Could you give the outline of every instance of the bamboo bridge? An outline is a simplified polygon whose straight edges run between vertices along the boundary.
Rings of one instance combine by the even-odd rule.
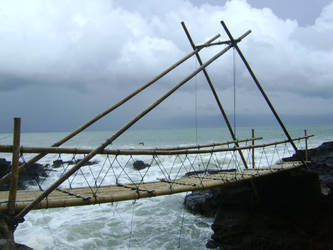
[[[182,26],[192,47],[193,51],[153,79],[61,140],[55,143],[50,147],[25,147],[20,144],[20,119],[15,117],[14,122],[13,145],[0,145],[0,153],[12,153],[12,170],[0,179],[0,184],[10,182],[9,191],[0,191],[0,212],[7,213],[18,222],[22,221],[25,215],[34,209],[89,205],[151,197],[212,188],[248,180],[256,191],[253,179],[283,171],[299,168],[306,165],[306,157],[293,162],[286,162],[280,161],[284,156],[278,152],[284,152],[288,155],[298,151],[297,142],[304,141],[304,147],[307,151],[307,140],[311,135],[292,139],[238,46],[239,42],[249,35],[251,31],[246,32],[235,40],[222,20],[221,24],[230,40],[214,42],[220,35],[215,36],[202,45],[195,45],[183,21]],[[170,148],[120,149],[112,149],[112,143],[121,135],[191,79],[199,72],[203,72],[209,87],[226,124],[231,140],[226,142],[201,145],[194,145]],[[251,138],[240,140],[236,136],[206,68],[210,64],[224,54],[231,48],[235,49],[244,63],[253,80],[286,136],[286,140],[276,142],[256,144],[256,141],[263,139],[255,137],[253,130]],[[177,84],[129,122],[116,132],[101,145],[94,149],[64,148],[60,146],[91,125],[122,105],[194,55],[196,56],[200,66],[183,80]],[[60,162],[55,181],[51,183],[39,183],[27,190],[18,190],[17,184],[21,171],[33,166],[36,162],[44,159],[47,154],[50,161],[56,161]],[[212,46],[225,46],[221,51],[204,63],[199,55],[199,51]],[[133,164],[142,158],[147,166],[140,170],[133,170]],[[97,155],[103,160],[99,163],[91,164],[91,160]],[[32,155],[28,161],[22,161],[22,155]],[[79,154],[84,157],[78,159]]]

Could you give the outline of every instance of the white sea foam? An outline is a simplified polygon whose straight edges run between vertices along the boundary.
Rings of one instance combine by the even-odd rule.
[[[176,195],[99,205],[39,210],[32,211],[25,218],[25,222],[19,225],[15,233],[16,240],[36,249],[152,249],[203,249],[212,232],[210,228],[213,219],[207,218],[192,214],[184,210],[183,203],[185,194],[176,194]],[[169,133],[155,131],[139,131],[139,136],[133,131],[112,144],[112,148],[118,148],[143,147],[139,142],[144,141],[144,147],[157,147],[156,142],[162,142],[162,146],[188,145],[193,143],[193,131],[187,130],[176,130]],[[139,159],[152,164],[145,177],[145,181],[155,180],[164,177],[160,166],[149,157],[134,157],[126,166],[126,170],[134,180],[140,180],[145,170],[139,172],[134,170],[131,166],[134,160]],[[87,147],[94,148],[104,141],[111,132],[88,132],[66,145],[73,147]],[[52,132],[51,134],[22,134],[22,145],[49,146],[64,135]],[[159,159],[172,176],[181,175],[193,169],[181,161],[171,157],[160,157]],[[201,143],[208,143],[222,141],[227,139],[225,130],[214,129],[216,130],[202,130]],[[98,165],[88,166],[82,169],[89,181],[94,181],[93,175],[97,176],[107,156],[97,156],[93,159],[98,161]],[[332,140],[332,130],[329,126],[324,129],[313,127],[314,133],[320,132],[318,137],[310,141],[309,146],[317,146],[324,140]],[[119,179],[120,183],[130,181],[118,165],[114,171],[110,170],[106,176],[106,183],[114,183],[117,176],[121,173]],[[44,188],[50,185],[59,177],[64,169],[60,168],[54,172],[50,172],[50,176],[41,184]],[[274,129],[264,127],[263,135],[257,129],[257,136],[268,137],[268,142],[278,134]],[[285,149],[279,148],[278,153],[268,150],[262,157],[270,157],[272,162],[278,161]],[[86,186],[86,180],[80,172],[73,181],[74,186]],[[56,155],[49,155],[39,162],[44,164],[52,162],[60,157]],[[302,136],[303,130],[295,127],[293,136]],[[249,136],[249,129],[239,130],[243,138]],[[7,136],[0,136],[3,139],[0,144],[11,144]],[[70,160],[73,156],[60,155],[61,160]],[[124,165],[128,159],[119,157],[118,162]],[[210,156],[206,155],[199,161],[207,162]],[[2,154],[1,157],[11,158],[10,154]],[[179,166],[183,166],[182,172],[176,173]],[[100,176],[103,176],[107,171],[107,165]],[[214,167],[215,161],[211,161],[209,167]],[[27,160],[33,156],[24,156]],[[172,165],[176,168],[171,171]],[[247,159],[251,156],[247,155]]]

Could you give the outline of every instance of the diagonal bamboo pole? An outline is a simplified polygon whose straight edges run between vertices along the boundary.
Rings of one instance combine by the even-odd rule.
[[[16,217],[17,221],[21,221],[28,212],[29,212],[61,184],[73,174],[78,170],[87,162],[97,154],[102,151],[122,134],[139,120],[161,103],[173,93],[191,79],[202,70],[228,51],[233,45],[229,45],[221,51],[214,56],[204,64],[183,80],[180,82],[164,95],[160,98],[154,102],[154,103],[119,130],[115,134],[109,138],[101,145],[94,150],[85,157],[78,163],[68,171],[59,179],[54,183],[39,196],[32,202],[23,209]]]
[[[206,69],[203,69],[203,72],[212,92],[219,108],[228,128],[230,134],[235,143],[234,143],[237,148],[239,147],[239,142],[238,144],[237,139],[231,126],[228,118],[225,112],[218,95]],[[196,51],[196,47],[190,34],[184,22],[180,22],[190,43],[194,51],[195,49]],[[248,165],[244,156],[241,150],[238,150],[239,154],[246,169],[248,168]],[[196,56],[196,57],[200,65],[204,65],[199,54],[197,51]],[[249,34],[252,31],[248,30],[241,38],[240,36],[240,40],[242,39]]]
[[[266,102],[270,108],[275,117],[285,134],[296,153],[298,151],[297,147],[293,141],[283,122],[282,121],[276,111],[269,99],[255,75],[240,49],[237,44],[237,42],[233,37],[232,35],[223,21],[221,21],[221,23],[225,31],[232,42],[233,46],[237,51],[242,60],[251,76],[259,90],[263,96]],[[303,163],[305,165],[307,164],[302,160],[304,159],[300,159]]]
[[[59,141],[53,144],[52,147],[57,147],[61,145],[75,136],[90,126],[94,123],[114,110],[129,100],[148,87],[160,79],[168,73],[184,62],[191,57],[203,48],[198,48],[197,50],[193,51],[186,56],[181,59],[150,81],[133,92],[108,109],[98,115],[68,135]],[[27,162],[19,167],[19,172],[30,166],[45,156],[47,154],[43,153],[37,155]],[[10,173],[0,178],[0,184],[1,184],[9,180],[11,174]],[[207,45],[219,38],[221,34],[217,34],[205,43]]]

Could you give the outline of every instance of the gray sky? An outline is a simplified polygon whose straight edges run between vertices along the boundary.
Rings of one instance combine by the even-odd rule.
[[[0,107],[1,115],[0,132],[11,132],[13,117],[22,117],[22,131],[69,131],[78,127],[154,77],[192,50],[180,24],[181,20],[185,22],[196,43],[201,43],[220,32],[222,41],[227,38],[219,22],[223,19],[236,38],[250,28],[252,34],[239,44],[278,112],[288,122],[293,116],[301,122],[332,122],[333,72],[333,1],[324,0],[308,1],[301,0],[287,1],[260,0],[200,1],[171,0],[167,1],[148,0],[144,1],[100,0],[47,1],[41,0],[24,1],[14,0],[4,0],[0,6]],[[197,76],[169,100],[138,124],[139,127],[192,126],[196,112],[203,127],[216,122],[217,108],[202,76]],[[123,125],[171,87],[193,71],[199,64],[192,58],[184,65],[116,112],[96,125],[94,129],[116,129]],[[257,118],[270,113],[240,60],[236,57],[236,113],[241,117],[245,115]],[[213,80],[228,114],[233,114],[233,56],[231,51],[207,69]],[[216,47],[202,51],[202,59],[206,60],[220,49]]]

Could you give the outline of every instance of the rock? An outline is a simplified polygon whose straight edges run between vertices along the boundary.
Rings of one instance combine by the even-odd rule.
[[[217,242],[214,241],[216,240],[210,239],[206,244],[206,248],[211,249],[217,248],[218,246]]]
[[[64,164],[69,165],[74,165],[81,161],[83,159],[78,159],[74,160],[64,161],[60,159],[53,161],[52,167],[54,168],[58,168],[64,165]],[[92,161],[89,161],[82,165],[85,166],[94,165],[100,163],[96,160]]]
[[[184,202],[185,208],[195,214],[200,214],[204,216],[210,217],[214,216],[219,206],[219,200],[215,199],[217,198],[219,193],[219,189],[211,189],[207,190],[203,190],[195,191],[187,195],[186,196]]]
[[[15,249],[15,244],[12,230],[10,230],[5,219],[4,218],[0,218],[0,249],[6,250],[10,250]]]
[[[266,176],[253,180],[259,199],[254,193],[252,185],[248,182],[244,182],[228,186],[202,191],[198,191],[186,196],[184,201],[186,208],[195,213],[199,213],[205,216],[215,216],[215,220],[212,226],[213,234],[206,244],[206,248],[218,248],[227,250],[256,249],[268,249],[272,250],[291,249],[299,250],[316,249],[333,249],[333,213],[333,142],[326,142],[317,148],[309,150],[309,158],[311,162],[307,167],[281,172],[277,174]],[[283,160],[296,161],[299,156],[304,157],[304,151],[299,151],[298,153]]]
[[[192,171],[188,172],[184,175],[187,177],[195,175],[205,174],[209,173],[207,174],[214,174],[224,172],[234,172],[237,170],[235,169],[220,170],[214,169],[206,169],[208,170],[204,170]]]
[[[15,243],[14,238],[14,234],[12,233],[16,230],[15,229],[16,226],[11,226],[10,220],[11,222],[11,220],[9,216],[5,214],[1,213],[0,216],[0,249],[3,250],[34,250],[26,245]]]
[[[23,244],[21,244],[15,243],[16,250],[33,250],[33,248],[31,248]]]
[[[4,158],[0,158],[0,176],[3,176],[9,172],[11,168],[11,163],[5,159]]]
[[[215,220],[212,226],[214,232],[211,239],[207,242],[207,246],[216,247],[233,250],[244,249],[296,249],[333,249],[333,233],[330,229],[333,225],[333,216],[331,213],[333,206],[333,201],[321,193],[319,180],[317,174],[306,170],[298,169],[294,170],[282,172],[278,174],[263,177],[255,180],[255,186],[259,194],[260,200],[256,199],[252,187],[249,183],[241,183],[232,186],[219,188],[219,194],[216,198],[220,202],[216,213]]]
[[[35,184],[40,181],[48,176],[48,171],[51,171],[46,166],[36,163],[34,163],[34,164],[27,168],[22,171],[21,172],[19,176],[18,189],[25,189],[27,185]],[[11,162],[8,161],[2,158],[0,160],[0,177],[4,176],[5,175],[11,171]],[[0,190],[8,190],[9,186],[8,182],[0,185]],[[20,166],[24,163],[19,163]]]
[[[311,165],[317,166],[315,167],[318,168],[323,168],[327,167],[332,166],[333,160],[333,141],[329,141],[331,142],[325,142],[316,148],[309,149],[308,152],[308,160],[311,161]],[[300,159],[305,159],[305,150],[300,150],[292,156],[287,158],[282,159],[285,161],[295,161]]]
[[[58,159],[58,160],[53,161],[52,167],[54,168],[58,168],[62,166],[63,162],[63,161]]]
[[[324,190],[333,183],[333,141],[325,142],[319,146],[308,150],[308,158],[311,162],[308,164],[308,168],[312,171],[318,174],[321,183],[321,187],[324,193],[328,193]],[[305,150],[300,150],[295,154],[288,158],[282,159],[285,161],[294,161],[298,159],[297,157],[305,158]],[[329,191],[333,189],[329,189]]]
[[[133,164],[133,168],[137,170],[141,170],[147,167],[150,167],[150,165],[146,163],[145,162],[140,160],[136,160]]]

